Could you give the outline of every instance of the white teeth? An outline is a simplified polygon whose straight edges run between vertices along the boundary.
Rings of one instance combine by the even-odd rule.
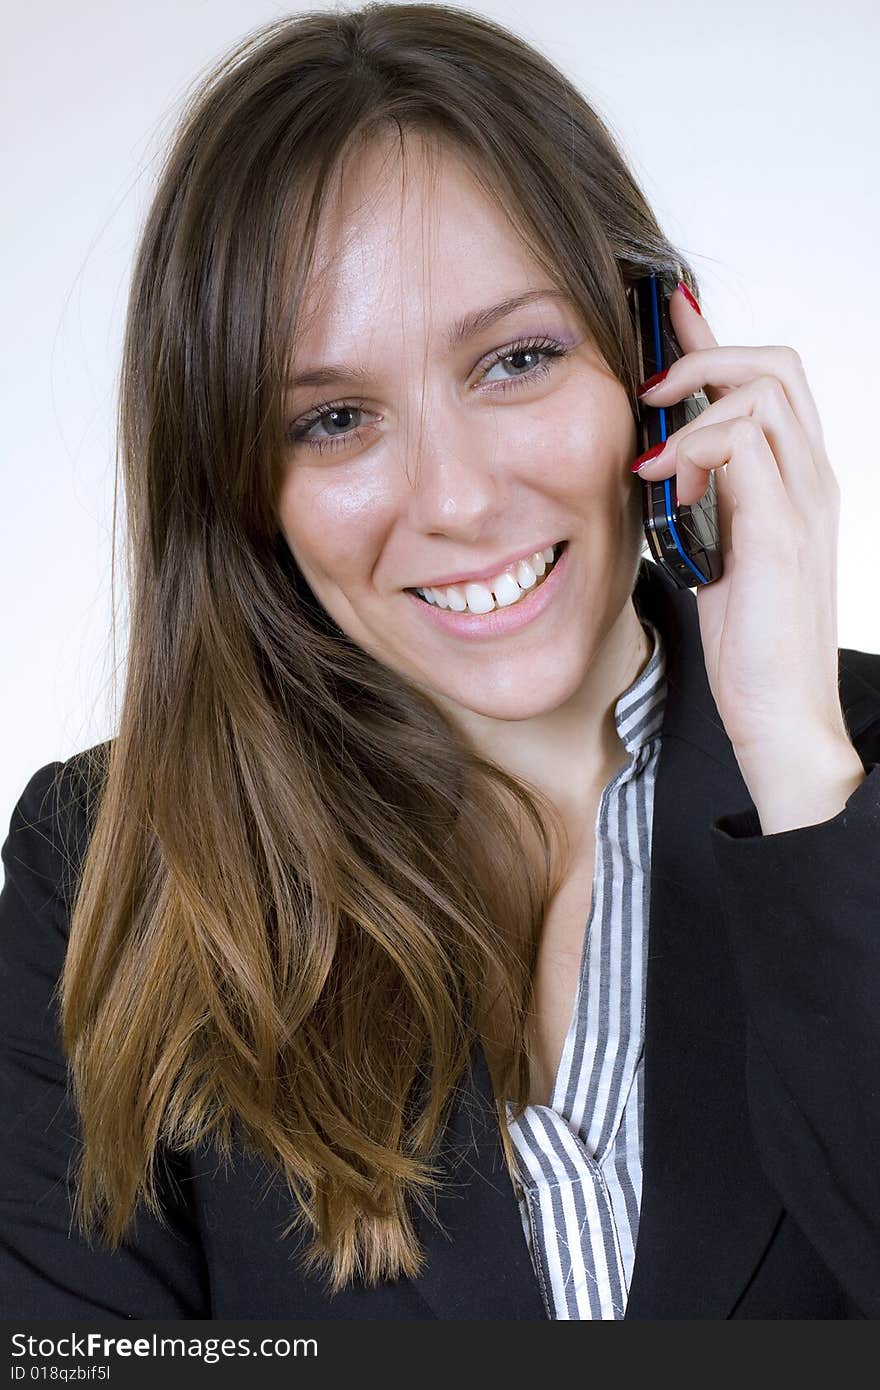
[[[520,597],[521,589],[512,575],[508,570],[495,583],[492,591],[499,606],[507,606],[513,603]]]
[[[461,612],[467,608],[467,601],[463,595],[453,588],[449,588],[445,591],[448,602],[448,605],[451,610]]]
[[[519,562],[516,572],[516,579],[521,589],[527,589],[532,587],[536,582],[537,577],[535,568],[528,561],[524,560]]]
[[[468,609],[471,613],[480,614],[490,611],[495,607],[495,601],[491,590],[481,583],[473,582],[465,585],[465,594]]]
[[[475,614],[484,614],[498,607],[510,606],[518,601],[524,593],[531,589],[545,573],[554,558],[554,547],[549,547],[533,554],[502,573],[489,583],[470,582],[462,586],[451,586],[444,588],[416,589],[429,603],[458,612],[469,611]]]

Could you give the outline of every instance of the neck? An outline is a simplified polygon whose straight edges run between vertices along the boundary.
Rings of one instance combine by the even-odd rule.
[[[544,714],[520,721],[490,719],[468,711],[459,719],[476,750],[544,793],[560,813],[575,852],[580,845],[592,843],[597,802],[606,784],[627,762],[629,756],[617,733],[614,716],[616,701],[644,669],[652,651],[651,637],[642,625],[630,597],[598,646],[578,688],[563,704]]]

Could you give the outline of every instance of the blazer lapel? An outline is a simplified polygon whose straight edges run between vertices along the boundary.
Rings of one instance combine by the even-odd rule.
[[[668,690],[654,798],[651,888],[645,1031],[645,1095],[643,1189],[634,1267],[626,1318],[727,1317],[771,1238],[783,1207],[761,1170],[751,1136],[745,1081],[746,1021],[722,915],[709,832],[716,818],[753,806],[710,691],[704,663],[695,593],[680,590],[651,563],[644,563],[635,596],[642,615],[654,621],[665,638]]]
[[[547,1319],[546,1313],[525,1240],[516,1196],[505,1162],[495,1113],[491,1079],[483,1048],[478,1040],[471,1051],[471,1071],[459,1088],[444,1135],[438,1163],[447,1187],[437,1195],[433,1206],[442,1231],[419,1210],[413,1214],[414,1225],[427,1257],[423,1272],[412,1281],[438,1319],[479,1320]]]

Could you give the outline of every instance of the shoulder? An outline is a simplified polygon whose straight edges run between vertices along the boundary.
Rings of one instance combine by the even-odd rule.
[[[2,916],[5,936],[11,915],[25,913],[51,919],[64,936],[78,878],[78,873],[95,821],[100,792],[105,777],[112,740],[108,740],[60,761],[49,762],[32,773],[12,810],[1,852],[4,875],[2,897],[5,901]]]

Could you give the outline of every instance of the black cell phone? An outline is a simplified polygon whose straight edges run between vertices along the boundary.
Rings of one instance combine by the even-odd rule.
[[[657,481],[643,480],[643,526],[653,559],[683,589],[711,583],[723,574],[721,544],[718,525],[716,480],[712,472],[704,496],[692,505],[678,505],[675,476]],[[635,327],[642,381],[670,366],[682,354],[672,327],[667,300],[674,290],[678,276],[649,274],[635,281],[628,291]],[[701,390],[670,406],[656,408],[637,400],[637,422],[640,438],[639,453],[647,451],[700,414],[710,403]]]

